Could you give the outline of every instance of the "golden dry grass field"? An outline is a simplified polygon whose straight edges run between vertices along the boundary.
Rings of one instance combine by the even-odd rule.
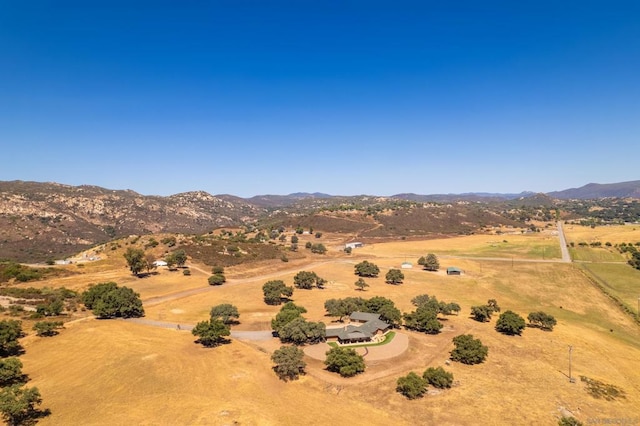
[[[210,350],[195,344],[191,333],[121,321],[88,319],[69,324],[59,335],[48,339],[29,336],[22,340],[26,353],[21,357],[31,385],[40,388],[44,403],[53,413],[40,424],[151,424],[155,425],[220,424],[325,424],[348,425],[431,424],[454,425],[499,424],[555,425],[562,409],[570,411],[582,422],[611,419],[640,419],[640,327],[594,285],[580,268],[568,263],[538,261],[537,247],[552,253],[559,239],[546,232],[523,235],[471,236],[425,241],[404,241],[368,245],[348,256],[334,248],[326,256],[306,254],[306,259],[287,263],[275,261],[226,269],[227,283],[217,287],[207,286],[208,266],[191,264],[192,276],[164,270],[143,280],[129,276],[120,252],[109,253],[109,258],[78,268],[82,274],[36,284],[81,289],[92,283],[112,280],[133,288],[152,303],[145,307],[147,319],[187,324],[206,319],[213,304],[232,303],[240,309],[240,322],[233,330],[267,330],[278,308],[263,303],[261,286],[269,279],[282,279],[290,286],[297,270],[312,270],[328,281],[325,290],[294,290],[293,300],[308,309],[307,319],[331,322],[324,314],[324,302],[329,298],[385,296],[393,300],[402,311],[412,310],[411,298],[424,293],[461,304],[461,315],[446,317],[442,334],[431,336],[403,330],[409,337],[409,349],[398,358],[368,363],[366,372],[348,380],[323,370],[322,362],[307,358],[308,374],[298,381],[283,383],[272,373],[269,353],[279,346],[279,341],[253,342],[235,341]],[[454,373],[455,387],[412,402],[395,392],[396,379],[412,370],[421,374],[428,366],[443,366],[452,347],[452,337],[471,332],[490,348],[484,364],[469,366],[456,363],[444,367]],[[477,323],[468,317],[471,305],[484,304],[489,298],[496,298],[503,310],[510,309],[526,317],[529,312],[542,310],[557,317],[558,324],[552,333],[528,327],[521,336],[506,336],[494,331],[496,316],[488,323]],[[621,388],[626,395],[611,402],[588,395],[584,382],[568,383],[568,346],[573,346],[573,378],[583,375]],[[462,277],[423,271],[416,265],[417,258],[432,251],[441,257],[441,268],[457,266],[464,270]],[[354,265],[365,258],[379,265],[381,278],[365,279],[370,286],[364,293],[355,289]],[[407,259],[415,266],[406,271],[403,285],[384,284],[384,274]],[[203,292],[181,298],[179,292],[201,288]]]

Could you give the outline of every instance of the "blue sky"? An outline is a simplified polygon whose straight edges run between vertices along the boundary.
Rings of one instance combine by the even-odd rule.
[[[343,195],[364,194],[554,191],[593,182],[606,183],[640,179],[637,166],[640,155],[640,3],[636,1],[435,2],[429,1],[163,1],[58,1],[0,2],[0,180],[52,181],[74,185],[88,184],[160,195],[195,190],[244,196],[317,191]]]

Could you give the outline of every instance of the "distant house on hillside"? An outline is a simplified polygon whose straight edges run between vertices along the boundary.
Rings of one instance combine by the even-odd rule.
[[[163,266],[167,266],[167,262],[166,262],[162,260],[157,260],[152,263],[157,267]]]
[[[404,262],[401,264],[401,268],[404,269],[410,269],[412,268],[412,264],[409,262]]]
[[[356,325],[350,324],[344,327],[336,328],[331,328],[326,330],[326,338],[330,341],[337,341],[342,344],[365,342],[369,342],[376,336],[382,335],[392,327],[388,323],[380,319],[380,315],[376,314],[361,312],[353,312],[350,316],[350,321],[361,325]]]
[[[364,244],[361,242],[353,242],[345,244],[345,248],[348,248],[353,249],[363,247]]]
[[[462,270],[460,268],[454,267],[448,267],[446,271],[447,275],[460,275],[462,274]]]

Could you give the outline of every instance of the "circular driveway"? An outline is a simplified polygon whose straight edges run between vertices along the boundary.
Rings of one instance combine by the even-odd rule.
[[[398,356],[404,353],[408,348],[409,339],[407,335],[397,331],[396,332],[395,336],[391,342],[387,344],[379,346],[357,347],[353,348],[360,354],[364,356],[365,361],[374,361],[390,359]],[[304,347],[304,353],[310,357],[319,360],[324,361],[326,357],[326,352],[332,347],[326,343],[318,343],[320,344],[311,345]],[[348,344],[341,347],[350,347]]]

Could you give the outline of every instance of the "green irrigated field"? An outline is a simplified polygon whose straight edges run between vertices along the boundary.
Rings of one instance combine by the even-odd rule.
[[[570,247],[569,249],[571,257],[574,261],[597,262],[626,262],[626,258],[614,248],[600,247],[588,247],[584,246],[582,247]]]
[[[638,302],[640,298],[640,271],[633,268],[627,264],[622,264],[590,263],[582,266],[595,276],[608,292],[617,297],[633,312],[637,312],[638,308]]]

